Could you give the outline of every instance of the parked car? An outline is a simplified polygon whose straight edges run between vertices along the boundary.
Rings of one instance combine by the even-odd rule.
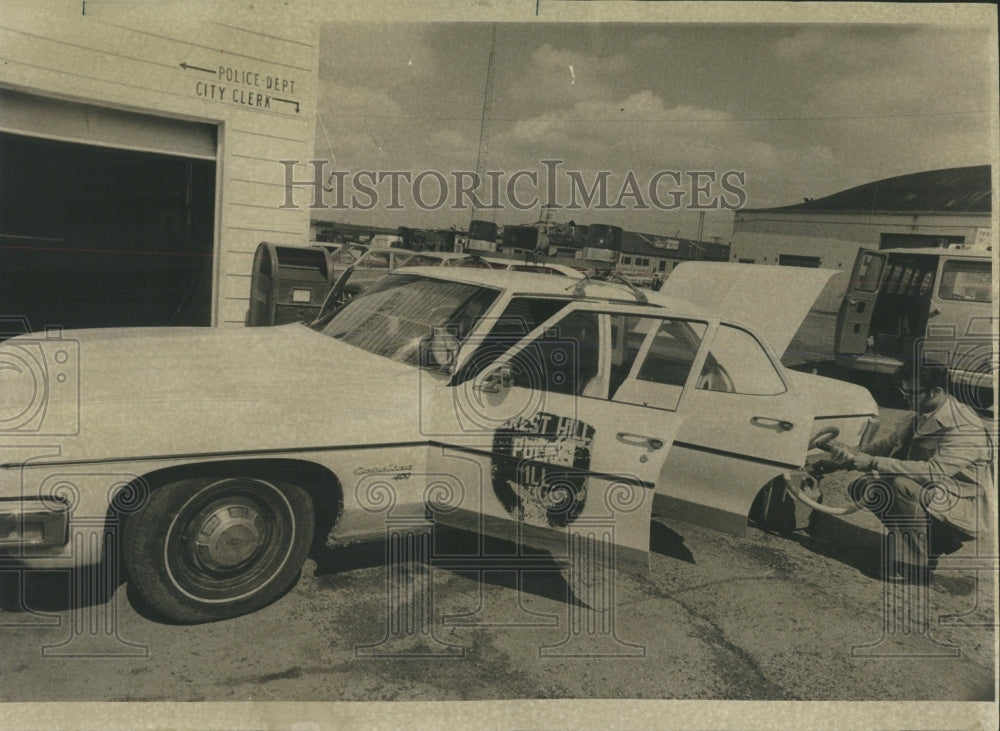
[[[679,291],[687,279],[695,294],[712,281],[712,308],[673,298],[668,288],[646,296],[630,286],[586,277],[540,276],[526,272],[441,266],[399,268],[314,324],[242,329],[119,329],[69,331],[48,339],[15,338],[0,346],[0,358],[20,366],[35,360],[53,379],[41,412],[12,421],[16,408],[30,409],[37,380],[0,368],[5,405],[0,490],[0,554],[7,563],[49,569],[100,560],[108,543],[73,540],[78,526],[104,521],[120,533],[121,562],[136,594],[163,616],[182,623],[207,621],[248,613],[276,599],[295,582],[315,538],[348,541],[385,533],[388,518],[424,517],[544,547],[604,521],[619,560],[647,558],[653,502],[669,515],[742,534],[758,494],[803,467],[814,437],[836,426],[842,440],[856,446],[873,427],[877,407],[868,392],[858,386],[786,370],[778,358],[822,285],[814,270],[786,270],[787,288],[776,292],[770,279],[755,288],[768,307],[739,306],[740,298],[754,295],[754,272],[738,264],[681,264],[668,281]]]
[[[400,267],[423,266],[439,266],[494,269],[559,275],[563,276],[582,277],[583,272],[560,264],[527,262],[515,259],[506,259],[457,253],[415,252],[401,249],[373,250],[368,251],[338,276],[319,309],[319,317],[330,312],[383,278],[391,271]]]
[[[360,244],[350,241],[343,243],[330,244],[322,242],[314,241],[309,245],[325,249],[330,252],[330,282],[336,282],[345,269],[358,261],[368,249],[368,244]]]
[[[497,269],[533,273],[550,274],[573,277],[582,277],[586,271],[562,264],[545,261],[527,261],[520,259],[493,257],[482,257],[477,255],[457,254],[445,261],[443,265],[448,266]]]
[[[876,373],[893,373],[908,359],[926,357],[948,364],[957,391],[978,406],[990,406],[993,398],[993,384],[997,368],[997,325],[992,297],[992,257],[988,250],[953,246],[944,248],[861,249],[857,255],[850,281],[838,314],[835,337],[835,355],[839,364],[852,370]]]
[[[442,266],[457,255],[429,252],[415,252],[404,249],[392,248],[388,249],[369,249],[338,275],[319,309],[318,315],[322,316],[343,304],[386,276],[389,272],[397,268],[407,266]]]

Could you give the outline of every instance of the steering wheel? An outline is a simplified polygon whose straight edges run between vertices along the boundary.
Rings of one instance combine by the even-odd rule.
[[[823,428],[810,439],[808,446],[808,450],[819,449],[828,452],[830,451],[829,442],[837,438],[840,434],[839,428],[832,426]]]
[[[815,510],[829,515],[842,516],[851,514],[859,510],[861,506],[854,504],[844,507],[836,507],[817,502],[803,492],[801,487],[805,484],[816,485],[815,477],[807,476],[800,484],[787,472],[784,476],[785,487],[788,493],[803,503]],[[820,430],[810,440],[808,446],[809,451],[816,448],[830,452],[829,442],[837,438],[840,434],[839,428],[831,426]]]
[[[860,506],[855,504],[843,507],[829,506],[812,499],[802,491],[802,484],[797,484],[796,480],[787,472],[784,476],[784,480],[786,491],[794,497],[811,508],[819,512],[836,516],[842,516],[851,514],[860,510]],[[816,483],[815,478],[807,475],[803,484],[809,484],[814,487]]]

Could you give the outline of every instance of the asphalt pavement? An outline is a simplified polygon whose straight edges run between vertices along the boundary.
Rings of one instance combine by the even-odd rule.
[[[873,515],[859,513],[843,518],[816,515],[810,527],[788,538],[751,528],[748,537],[738,538],[663,517],[654,517],[649,574],[596,569],[589,575],[541,559],[519,575],[491,564],[437,569],[438,559],[410,564],[402,579],[389,572],[380,542],[328,550],[308,562],[299,583],[285,597],[252,615],[206,625],[176,626],[150,620],[122,584],[109,599],[73,611],[65,606],[68,575],[35,576],[21,593],[10,576],[5,577],[0,625],[0,700],[361,701],[587,698],[845,700],[989,700],[994,684],[994,571],[973,568],[990,560],[972,560],[939,572],[928,591],[885,584],[876,576],[882,534]],[[478,540],[474,535],[438,530],[434,536],[442,551]],[[829,484],[826,500],[842,499],[842,486]],[[975,559],[975,548],[961,555]]]

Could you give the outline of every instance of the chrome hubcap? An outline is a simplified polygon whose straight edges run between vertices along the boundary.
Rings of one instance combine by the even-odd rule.
[[[199,513],[191,523],[195,558],[199,564],[212,571],[227,572],[240,568],[254,559],[266,541],[267,527],[265,520],[255,508],[248,504],[228,502],[224,504],[216,503],[207,507]]]

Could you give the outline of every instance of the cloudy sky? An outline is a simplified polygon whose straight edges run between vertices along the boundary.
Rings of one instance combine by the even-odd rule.
[[[580,24],[497,23],[486,168],[510,175],[517,170],[536,171],[539,186],[523,176],[517,190],[521,202],[530,201],[532,189],[546,201],[546,170],[540,160],[560,159],[558,196],[569,198],[567,171],[576,171],[590,187],[599,171],[608,171],[609,203],[616,202],[631,170],[648,210],[636,210],[636,196],[622,198],[625,210],[552,211],[553,220],[614,223],[635,231],[695,236],[700,212],[692,209],[690,170],[745,173],[746,208],[786,205],[892,175],[990,162],[990,53],[987,33],[931,26]],[[476,171],[492,23],[397,23],[329,23],[322,26],[316,154],[352,174],[358,170],[441,171],[452,182],[452,171]],[[404,210],[388,210],[388,182],[371,211],[338,211],[328,214],[338,220],[386,225],[467,226],[470,212],[449,210],[455,194],[437,211],[420,210],[403,194]],[[659,201],[674,202],[670,189],[686,196],[679,210],[658,210],[649,199],[648,182],[660,171],[681,172],[681,183],[660,176]],[[706,211],[705,236],[729,237],[733,213],[722,208]],[[506,224],[538,221],[539,209],[519,210],[506,208],[477,216]],[[703,177],[699,201],[740,201]],[[437,198],[437,182],[425,181],[425,201]]]

